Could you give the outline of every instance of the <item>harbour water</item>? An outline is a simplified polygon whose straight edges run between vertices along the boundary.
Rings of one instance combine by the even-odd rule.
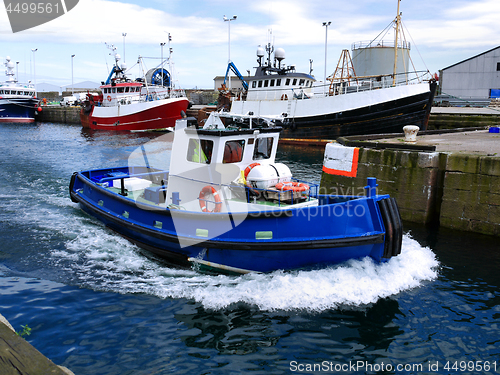
[[[0,311],[18,331],[26,324],[33,330],[27,340],[55,363],[68,367],[77,375],[174,374],[406,373],[411,374],[500,373],[500,247],[496,238],[440,229],[434,230],[406,222],[402,254],[385,264],[375,264],[366,258],[326,269],[240,276],[217,276],[172,268],[113,233],[85,214],[69,199],[68,184],[72,172],[84,169],[125,165],[141,146],[147,147],[151,162],[167,165],[171,157],[168,136],[155,133],[113,133],[84,131],[77,124],[0,124]],[[295,176],[320,181],[323,150],[280,146],[278,158],[290,166]]]

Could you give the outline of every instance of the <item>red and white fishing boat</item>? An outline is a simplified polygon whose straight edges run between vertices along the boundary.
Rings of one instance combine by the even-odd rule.
[[[107,80],[104,85],[100,86],[101,91],[100,95],[87,94],[87,98],[80,112],[81,123],[84,128],[118,131],[124,130],[135,131],[170,128],[175,126],[175,121],[181,118],[189,106],[189,102],[183,90],[175,89],[170,73],[163,66],[163,59],[159,67],[150,69],[144,76],[133,81],[125,76],[126,67],[123,63],[119,66],[120,56],[116,51],[116,46],[109,46],[115,59],[115,63]],[[142,69],[142,58],[139,56],[139,62]]]

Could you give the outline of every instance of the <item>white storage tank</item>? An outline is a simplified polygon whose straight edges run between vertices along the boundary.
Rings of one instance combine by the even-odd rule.
[[[392,74],[394,70],[394,41],[390,42],[380,41],[372,42],[360,42],[352,44],[352,61],[356,76],[367,76]],[[410,44],[405,42],[399,42],[398,47],[396,77],[396,83],[404,83],[408,78],[406,73],[412,70],[409,59],[410,49]],[[384,77],[385,84],[391,85],[393,81],[393,77]]]

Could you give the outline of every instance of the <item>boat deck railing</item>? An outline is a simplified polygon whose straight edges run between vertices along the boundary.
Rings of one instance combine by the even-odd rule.
[[[265,189],[256,188],[243,185],[214,183],[203,181],[176,175],[175,177],[194,183],[203,184],[214,187],[217,191],[224,187],[234,192],[240,189],[244,189],[247,203],[260,203],[264,201],[268,202],[270,201],[274,202],[276,207],[289,206],[304,201],[310,201],[319,197],[319,184],[294,178],[292,178],[292,181],[309,185],[309,190],[299,194],[293,194],[293,192],[289,190]],[[198,200],[215,204],[221,204],[213,200],[203,198],[198,198]]]
[[[423,80],[421,76],[417,77],[410,77],[414,72],[398,73],[395,84],[393,81],[393,74],[388,74],[382,75],[339,79],[335,78],[331,79],[334,83],[320,84],[310,87],[304,87],[274,88],[258,90],[250,90],[247,96],[247,101],[277,101],[306,100],[315,97],[324,97],[340,95],[344,95],[361,92],[370,91],[419,83]],[[238,97],[232,100],[239,101]],[[423,72],[416,72],[417,74]]]

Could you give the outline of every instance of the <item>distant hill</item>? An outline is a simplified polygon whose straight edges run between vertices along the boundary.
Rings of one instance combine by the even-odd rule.
[[[37,86],[37,92],[57,92],[61,93],[61,91],[71,91],[72,85],[59,86],[48,83],[38,83]],[[89,89],[93,90],[99,88],[100,84],[95,82],[89,81],[82,81],[84,82],[75,83],[72,87],[76,90]]]

